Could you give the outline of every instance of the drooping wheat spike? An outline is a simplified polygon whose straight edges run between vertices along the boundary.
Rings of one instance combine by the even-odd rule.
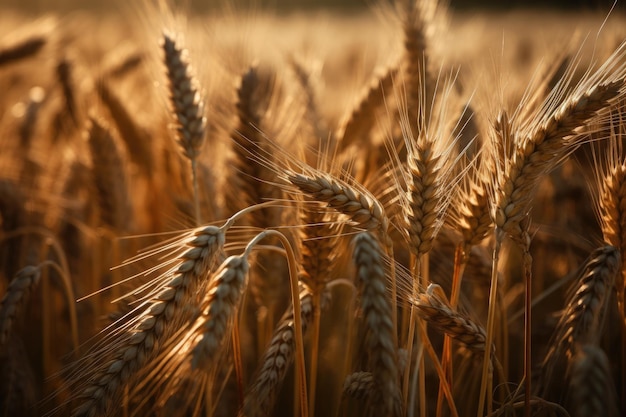
[[[345,149],[354,144],[358,145],[369,142],[368,138],[376,127],[377,121],[376,117],[377,113],[385,103],[385,98],[389,96],[393,91],[393,84],[398,70],[390,66],[381,76],[376,77],[361,100],[351,113],[342,130],[338,136],[341,138],[339,144],[341,149]]]
[[[334,262],[338,255],[336,249],[338,241],[336,237],[337,232],[333,224],[329,220],[327,213],[311,208],[306,209],[302,207],[300,209],[300,217],[302,226],[300,229],[301,245],[300,252],[301,256],[300,269],[301,273],[300,278],[314,293],[318,293],[322,291],[326,284],[331,278],[331,273]]]
[[[564,404],[572,417],[592,417],[596,416],[617,417],[619,414],[617,398],[614,384],[611,375],[611,365],[605,352],[595,344],[584,344],[576,347],[574,356],[570,359],[567,372],[568,380],[568,387],[567,394]]]
[[[455,189],[450,187],[450,179],[449,156],[435,149],[433,139],[428,138],[424,131],[417,140],[407,139],[408,156],[407,165],[408,189],[406,195],[405,214],[406,230],[408,234],[410,252],[418,257],[430,251],[434,240],[443,223],[445,213]]]
[[[190,320],[190,309],[188,304],[197,297],[196,291],[202,282],[207,279],[221,255],[224,243],[224,231],[212,225],[196,229],[190,233],[184,241],[184,252],[178,257],[177,264],[158,279],[164,284],[155,290],[156,295],[145,303],[143,311],[126,326],[122,328],[121,334],[114,336],[117,340],[110,343],[105,339],[104,352],[109,352],[114,349],[112,357],[106,356],[98,365],[98,369],[90,368],[86,370],[86,386],[80,395],[82,403],[74,412],[73,416],[94,416],[106,414],[120,397],[124,388],[139,370],[158,354],[160,346],[172,336],[180,326]]]
[[[260,361],[260,367],[246,395],[240,416],[251,417],[272,415],[280,388],[293,362],[295,345],[294,338],[293,310],[291,306],[285,313],[275,329],[270,343]],[[300,296],[302,327],[304,332],[313,320],[314,311],[312,293],[303,286]]]
[[[6,46],[0,49],[0,67],[29,57],[39,52],[47,43],[46,37],[39,35],[34,35],[15,44]]]
[[[373,376],[376,387],[374,391],[375,396],[370,399],[370,405],[378,409],[382,415],[395,416],[401,415],[402,405],[399,383],[398,363],[397,354],[398,348],[395,341],[393,322],[391,312],[391,304],[386,291],[386,276],[382,251],[376,238],[370,233],[364,232],[357,235],[354,240],[353,262],[356,268],[356,278],[361,297],[361,309],[363,313],[366,329],[366,347],[368,354],[369,369]]]
[[[318,202],[328,203],[328,207],[334,208],[337,212],[347,215],[356,226],[368,230],[378,229],[384,234],[388,231],[389,221],[381,203],[365,189],[358,189],[352,186],[338,178],[320,171],[309,175],[288,171],[287,178],[290,182],[307,195]]]
[[[202,314],[200,332],[196,339],[192,354],[192,368],[199,368],[208,369],[209,365],[218,358],[219,351],[225,338],[229,333],[229,329],[238,307],[241,295],[245,288],[249,266],[246,254],[241,256],[231,256],[224,261],[212,279],[208,292],[203,303],[206,307]]]
[[[93,167],[92,172],[100,209],[100,215],[103,223],[114,230],[125,231],[129,228],[132,220],[131,197],[129,193],[128,179],[125,170],[124,160],[116,143],[110,131],[98,120],[91,118],[88,133],[88,143],[91,154]]]
[[[541,391],[544,398],[553,399],[558,401],[561,393],[559,380],[562,376],[560,371],[564,363],[572,360],[576,353],[576,346],[584,344],[597,344],[602,334],[608,304],[613,286],[620,267],[620,255],[616,248],[608,245],[595,250],[590,256],[581,272],[580,276],[575,285],[575,290],[568,300],[554,333],[554,339],[548,352],[543,362],[544,373],[541,379]]]
[[[449,335],[460,342],[474,352],[485,352],[486,333],[483,327],[468,317],[454,310],[449,304],[441,287],[436,284],[430,284],[426,292],[418,295],[416,299],[412,301],[417,310],[419,316],[425,320],[430,326],[445,334]]]
[[[577,147],[585,136],[577,133],[583,127],[601,111],[609,106],[622,94],[625,80],[617,80],[595,83],[572,92],[555,110],[543,112],[538,120],[534,120],[517,137],[514,153],[507,161],[503,172],[498,175],[493,215],[495,224],[514,240],[523,240],[524,233],[522,222],[527,215],[534,190],[542,176],[551,170]]]
[[[17,272],[7,289],[7,291],[0,303],[0,350],[4,349],[6,343],[14,326],[16,320],[18,320],[28,296],[32,292],[39,282],[41,274],[40,268],[33,266],[27,266]]]
[[[344,382],[343,391],[343,395],[354,399],[365,400],[371,397],[373,392],[376,388],[374,378],[371,372],[364,372],[362,371],[353,373],[347,376]]]

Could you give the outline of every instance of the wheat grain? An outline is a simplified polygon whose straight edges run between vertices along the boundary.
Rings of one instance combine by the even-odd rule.
[[[98,200],[102,222],[114,230],[127,231],[132,222],[132,215],[131,200],[125,167],[124,160],[116,143],[109,130],[101,122],[91,117],[88,133],[88,142],[93,164],[92,172]]]
[[[330,175],[320,172],[311,176],[293,172],[287,172],[287,178],[293,184],[316,201],[328,203],[328,207],[334,208],[338,212],[346,215],[359,227],[369,230],[379,229],[385,234],[389,226],[389,220],[386,216],[382,205],[372,196],[363,191],[358,190],[341,180]]]

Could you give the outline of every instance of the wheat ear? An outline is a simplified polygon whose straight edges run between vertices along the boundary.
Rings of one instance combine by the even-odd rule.
[[[585,344],[577,346],[575,355],[570,360],[567,373],[569,381],[567,396],[565,400],[565,405],[572,417],[593,417],[598,416],[617,417],[619,413],[614,383],[611,376],[611,366],[605,352],[599,347],[593,344]]]
[[[69,58],[63,56],[56,65],[56,74],[62,89],[65,104],[64,109],[69,117],[74,127],[78,126],[79,120],[77,101],[75,93],[76,89],[73,82],[73,75],[74,67]]]
[[[173,110],[177,120],[178,141],[183,150],[184,154],[191,162],[192,180],[194,197],[196,224],[201,222],[198,190],[197,171],[197,159],[200,153],[206,134],[206,118],[204,114],[204,101],[200,93],[195,80],[191,74],[191,70],[184,55],[185,50],[180,47],[170,34],[164,32],[163,39],[164,58],[169,82],[170,98]]]
[[[240,193],[227,193],[226,206],[234,210],[271,200],[279,200],[282,195],[282,190],[271,183],[275,178],[274,173],[263,164],[251,158],[250,156],[266,150],[268,145],[267,141],[261,130],[266,110],[271,97],[274,79],[272,75],[267,76],[255,67],[251,67],[240,77],[240,84],[237,90],[237,125],[231,132],[233,156],[230,160],[232,168],[231,174],[234,185]],[[267,314],[258,314],[260,329],[267,329],[266,333],[260,330],[259,348],[263,348],[279,313],[276,308],[277,302],[285,296],[284,275],[281,269],[285,262],[277,252],[263,251],[256,254],[255,266],[250,271],[250,290],[258,307],[263,308]],[[252,212],[247,216],[249,225],[261,229],[274,227],[281,222],[282,209],[276,207],[270,207]],[[270,152],[266,152],[268,163],[274,164],[274,158]],[[269,269],[273,273],[264,273]]]
[[[527,216],[533,192],[542,176],[551,170],[579,146],[584,137],[579,131],[601,111],[609,106],[623,93],[624,79],[602,81],[607,67],[603,67],[578,88],[569,94],[557,108],[542,109],[538,120],[529,120],[529,127],[517,137],[515,150],[503,165],[504,171],[498,173],[495,197],[492,212],[495,225],[502,233],[496,233],[496,239],[501,240],[505,233],[520,245],[524,249],[525,285],[525,357],[524,362],[525,400],[527,412],[531,412],[529,406],[531,387],[531,281],[530,277],[531,261],[529,252],[530,238],[527,232],[528,225]],[[487,329],[488,335],[479,400],[479,408],[484,405],[484,395],[487,390],[488,360],[493,333],[497,280],[492,280]],[[497,255],[494,251],[494,261],[493,271],[497,271]],[[499,250],[500,245],[496,244],[495,250]],[[480,408],[477,413],[483,412]]]
[[[419,316],[425,320],[430,326],[445,334],[449,335],[453,338],[460,342],[472,351],[481,353],[485,351],[486,332],[478,323],[454,310],[447,300],[441,287],[436,284],[430,284],[426,292],[418,295],[416,299],[412,301],[416,308]]]
[[[601,335],[610,294],[620,267],[620,255],[616,248],[608,246],[596,249],[585,264],[575,285],[575,290],[568,300],[564,311],[554,333],[554,339],[548,352],[543,362],[544,373],[541,379],[541,394],[548,399],[561,400],[560,372],[566,362],[570,362],[576,353],[577,346],[585,344],[597,344]]]
[[[541,123],[534,124],[529,133],[519,138],[514,153],[507,161],[504,172],[499,178],[493,215],[495,224],[514,239],[523,239],[524,232],[521,223],[526,217],[534,190],[540,178],[552,169],[577,147],[585,136],[578,133],[579,129],[584,126],[601,111],[609,106],[621,94],[625,80],[615,80],[596,84],[580,92],[573,93]]]
[[[231,256],[224,261],[212,279],[211,285],[205,298],[204,304],[207,305],[200,320],[203,322],[200,328],[200,333],[196,338],[196,343],[192,355],[192,367],[206,369],[218,356],[219,350],[227,334],[238,306],[241,295],[245,287],[246,279],[249,267],[247,256]]]
[[[378,242],[372,234],[364,232],[356,236],[353,243],[354,247],[353,259],[356,269],[356,277],[361,295],[361,308],[363,312],[366,329],[367,347],[369,358],[369,367],[374,378],[377,389],[374,391],[377,396],[370,399],[372,406],[378,408],[382,415],[397,416],[402,415],[402,403],[399,385],[399,377],[397,359],[397,347],[391,312],[391,304],[386,291],[386,277],[383,258],[383,254]]]
[[[108,360],[95,372],[90,368],[92,374],[80,396],[83,402],[74,412],[74,416],[93,416],[105,414],[135,373],[158,353],[160,344],[167,340],[179,327],[181,316],[185,310],[185,303],[192,299],[199,282],[205,278],[215,266],[215,262],[219,258],[224,242],[224,234],[222,229],[212,226],[207,226],[192,231],[185,243],[186,250],[178,257],[178,265],[173,268],[162,279],[166,281],[154,298],[147,302],[145,309],[139,317],[131,322],[131,326],[123,332],[121,342],[112,344],[117,347],[112,359]]]
[[[278,324],[274,332],[269,345],[260,361],[261,365],[251,386],[246,395],[240,416],[251,417],[255,416],[270,415],[275,405],[276,397],[294,359],[295,350],[293,308],[290,307]],[[314,313],[313,298],[310,290],[304,289],[300,293],[300,300],[302,327],[303,331],[306,331],[313,318]]]
[[[33,266],[27,266],[18,271],[9,285],[6,293],[0,303],[0,350],[3,349],[10,335],[16,321],[19,317],[28,296],[38,284],[41,276],[41,271],[39,267]]]
[[[615,129],[611,129],[609,150],[603,172],[597,172],[598,187],[597,210],[605,242],[617,248],[620,252],[622,260],[626,258],[626,164],[622,143],[624,136],[623,124],[616,128],[620,130],[615,133]],[[626,268],[622,267],[616,281],[617,302],[621,328],[622,364],[621,380],[626,382]],[[603,165],[597,161],[596,166],[599,169]],[[618,115],[623,116],[620,111]]]
[[[350,374],[345,378],[343,389],[343,395],[356,399],[367,399],[371,397],[374,390],[376,389],[374,377],[371,372],[365,372],[361,371]]]
[[[98,120],[91,118],[88,133],[88,142],[92,160],[92,166],[93,179],[97,192],[101,218],[103,223],[115,230],[123,231],[128,230],[132,218],[131,201],[124,166],[124,160],[118,147],[110,131]]]
[[[365,190],[359,190],[343,181],[328,174],[320,172],[310,176],[293,172],[288,172],[287,177],[290,182],[316,201],[328,203],[328,207],[334,208],[338,212],[347,215],[355,225],[367,230],[379,229],[385,235],[389,225],[389,220],[386,216],[382,204]]]
[[[392,93],[394,79],[397,73],[397,69],[393,68],[388,68],[381,76],[376,78],[367,91],[363,98],[354,109],[350,115],[343,128],[343,132],[339,135],[341,148],[345,149],[354,144],[368,143],[367,139],[376,126],[376,115],[378,111],[383,105],[388,94]]]

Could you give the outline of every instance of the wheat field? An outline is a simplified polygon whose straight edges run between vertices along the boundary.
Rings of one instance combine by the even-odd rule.
[[[139,2],[105,15],[88,12],[27,14],[11,10],[0,11],[0,295],[0,416],[301,416],[525,416],[616,417],[626,415],[626,154],[622,135],[626,135],[626,19],[617,11],[593,14],[518,11],[514,13],[458,12],[437,0],[378,1],[359,13],[311,11],[280,14],[257,8],[228,7],[200,15],[175,2]]]

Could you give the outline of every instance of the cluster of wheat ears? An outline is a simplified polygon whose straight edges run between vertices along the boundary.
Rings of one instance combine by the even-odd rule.
[[[370,19],[351,27],[339,18],[315,37],[305,17],[280,32],[277,18],[251,13],[198,22],[182,18],[162,5],[145,5],[143,24],[128,27],[122,22],[83,15],[35,20],[4,14],[0,42],[0,265],[4,278],[0,283],[0,411],[2,416],[54,415],[89,416],[549,416],[617,416],[626,414],[626,316],[625,312],[626,190],[623,107],[626,97],[626,45],[606,21],[588,41],[559,42],[554,36],[543,50],[539,38],[507,40],[484,67],[459,51],[460,45],[479,45],[480,23],[462,27],[437,0],[423,0],[378,7],[380,20],[388,23],[386,39]],[[280,33],[265,43],[258,33]],[[345,30],[351,43],[336,35]]]

